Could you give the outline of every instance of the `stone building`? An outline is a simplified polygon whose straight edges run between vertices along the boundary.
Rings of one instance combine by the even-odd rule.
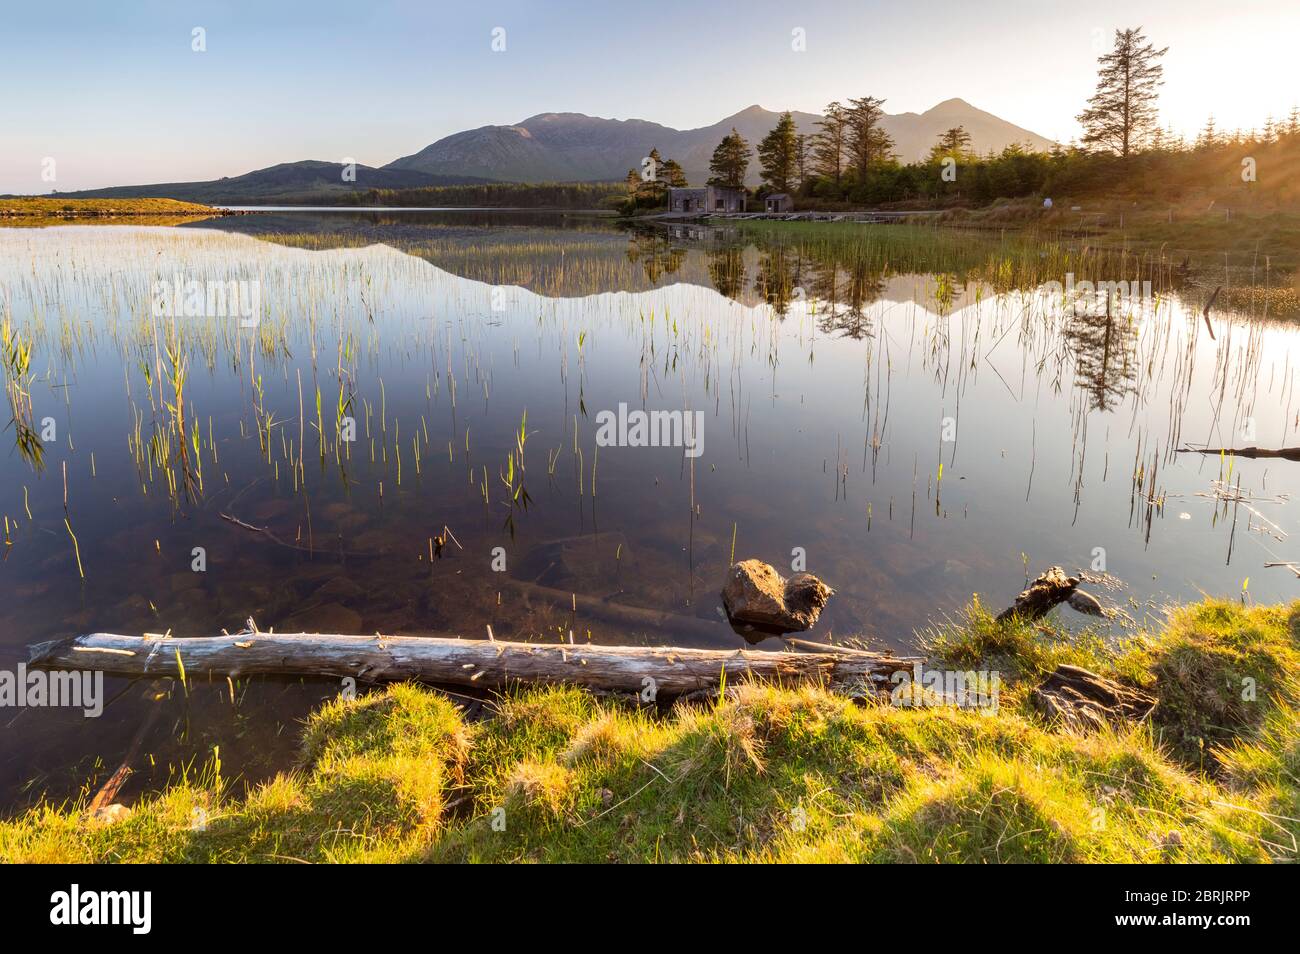
[[[716,186],[708,186],[700,188],[670,188],[669,193],[669,208],[670,212],[705,214],[720,212],[743,212],[745,207],[745,194],[743,190]]]

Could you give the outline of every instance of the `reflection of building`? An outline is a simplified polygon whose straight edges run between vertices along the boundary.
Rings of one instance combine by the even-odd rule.
[[[673,212],[705,214],[715,212],[744,212],[745,195],[743,190],[716,186],[708,186],[701,188],[669,188],[669,209]]]
[[[793,210],[793,202],[791,196],[785,193],[776,193],[767,196],[765,199],[765,211],[769,213],[789,212]]]
[[[666,231],[670,238],[695,242],[709,241],[719,234],[719,230],[701,224],[670,224]]]

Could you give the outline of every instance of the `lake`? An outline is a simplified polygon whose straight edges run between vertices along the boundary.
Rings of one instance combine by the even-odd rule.
[[[1282,447],[1297,442],[1298,325],[1272,319],[1230,271],[1223,306],[1201,314],[1213,290],[1181,281],[1177,257],[1091,249],[1083,244],[895,225],[663,225],[629,229],[595,215],[408,211],[279,211],[177,224],[0,228],[0,287],[10,346],[26,370],[7,369],[6,453],[0,456],[0,511],[8,521],[0,577],[0,665],[13,670],[33,642],[88,632],[201,636],[256,625],[279,632],[442,634],[524,640],[783,648],[781,640],[735,631],[721,612],[719,592],[732,559],[760,558],[787,575],[806,566],[837,591],[808,638],[908,651],[926,628],[960,613],[974,596],[996,611],[1048,565],[1090,575],[1089,589],[1117,613],[1100,628],[1117,636],[1205,593],[1266,603],[1295,594],[1294,551],[1296,464],[1179,452],[1180,447]],[[132,748],[137,790],[220,761],[225,778],[259,779],[293,759],[300,719],[340,686],[320,679],[174,683],[107,679],[104,715],[49,709],[0,709],[0,797],[6,810],[98,786]],[[658,411],[654,442],[600,423]],[[1094,297],[1083,282],[1125,282],[1125,293]],[[690,416],[692,444],[667,425]]]

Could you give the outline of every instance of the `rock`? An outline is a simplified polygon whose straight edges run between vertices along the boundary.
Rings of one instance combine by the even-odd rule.
[[[785,583],[785,605],[792,618],[801,623],[798,629],[805,630],[810,628],[816,623],[821,611],[834,591],[816,576],[810,573],[803,572],[795,575]]]
[[[727,581],[722,591],[722,599],[732,621],[749,624],[779,632],[804,631],[815,625],[821,610],[834,591],[813,574],[799,573],[787,581],[768,564],[752,559],[736,563],[730,568]]]
[[[1095,728],[1108,723],[1119,723],[1131,720],[1141,721],[1149,716],[1157,702],[1156,698],[1135,688],[1113,681],[1080,667],[1062,664],[1034,691],[1034,701],[1042,711],[1078,729]]]
[[[1081,613],[1104,618],[1106,613],[1100,601],[1091,595],[1076,588],[1069,596],[1067,601],[1072,608]]]

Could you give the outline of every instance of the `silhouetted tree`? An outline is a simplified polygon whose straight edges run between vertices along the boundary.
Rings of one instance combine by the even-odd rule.
[[[1126,160],[1134,150],[1144,144],[1156,122],[1158,89],[1162,82],[1162,67],[1158,61],[1169,49],[1155,49],[1139,28],[1116,31],[1113,51],[1099,57],[1098,87],[1088,106],[1077,118],[1084,128],[1083,143],[1114,151]]]
[[[847,115],[847,143],[853,163],[853,168],[859,182],[865,183],[873,166],[889,158],[892,153],[894,142],[881,126],[883,115],[882,107],[885,100],[868,96],[851,100]]]
[[[813,152],[817,174],[832,179],[837,189],[841,186],[848,131],[848,118],[844,107],[838,102],[833,102],[827,106],[823,119],[818,122],[819,131],[814,138]]]

